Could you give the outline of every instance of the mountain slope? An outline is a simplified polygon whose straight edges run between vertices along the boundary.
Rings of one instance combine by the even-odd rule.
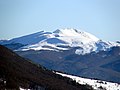
[[[19,89],[20,87],[25,88],[33,89],[48,90],[88,90],[92,89],[91,87],[83,85],[78,84],[67,78],[62,77],[59,75],[54,74],[53,72],[46,69],[44,67],[38,66],[30,62],[19,56],[10,50],[0,45],[0,89]]]

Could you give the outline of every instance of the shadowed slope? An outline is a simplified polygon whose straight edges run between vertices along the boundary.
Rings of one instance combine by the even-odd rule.
[[[19,56],[10,50],[6,48],[1,45],[0,46],[0,88],[3,89],[7,88],[8,89],[19,89],[19,87],[26,88],[38,89],[39,88],[41,90],[90,90],[91,88],[91,87],[83,85],[78,84],[74,81],[71,80],[71,79],[63,77],[59,75],[54,74],[53,72],[48,70],[41,66],[38,66],[23,58]]]

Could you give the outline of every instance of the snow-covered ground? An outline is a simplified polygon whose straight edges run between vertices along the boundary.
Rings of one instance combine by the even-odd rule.
[[[61,75],[65,77],[68,77],[74,80],[80,84],[87,84],[91,86],[96,90],[120,90],[120,84],[116,83],[108,82],[100,80],[96,80],[92,79],[83,78],[75,76],[65,74],[57,72],[54,73]]]
[[[22,90],[31,90],[29,89],[24,89],[20,87],[19,89]]]

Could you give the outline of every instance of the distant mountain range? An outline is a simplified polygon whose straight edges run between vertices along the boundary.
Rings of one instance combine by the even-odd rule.
[[[120,83],[120,45],[119,41],[117,42],[115,42],[105,41],[98,38],[93,35],[86,32],[74,29],[68,28],[64,29],[57,29],[56,31],[52,32],[45,32],[43,31],[28,35],[22,37],[14,38],[10,40],[1,40],[0,43],[1,44],[13,50],[21,56],[27,58],[31,59],[33,62],[38,63],[50,69],[62,71],[72,74],[78,75],[79,76],[91,78],[95,78],[103,80],[111,81]]]

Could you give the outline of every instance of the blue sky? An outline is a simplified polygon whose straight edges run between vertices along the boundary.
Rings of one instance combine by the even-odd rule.
[[[0,0],[0,39],[7,39],[21,36],[40,31],[42,30],[47,31],[53,31],[59,28],[72,28],[81,29],[86,31],[96,36],[101,39],[109,41],[115,41],[120,40],[120,0]]]

